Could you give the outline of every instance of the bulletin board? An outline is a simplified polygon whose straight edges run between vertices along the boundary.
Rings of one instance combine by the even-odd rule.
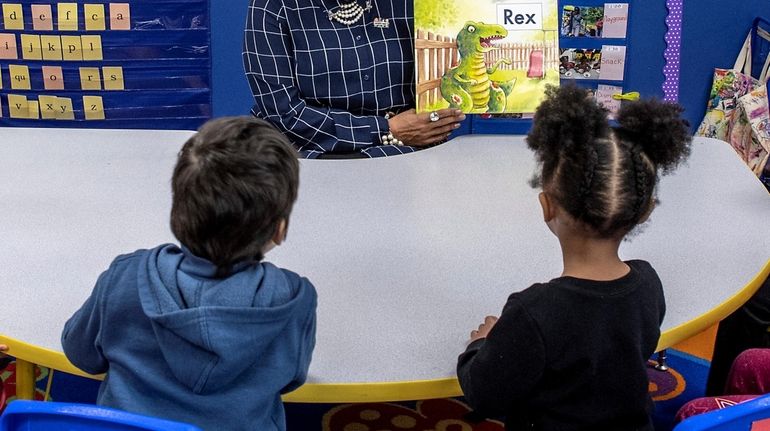
[[[636,0],[629,0],[629,20],[628,25],[626,65],[623,87],[625,92],[638,91],[642,97],[655,97],[669,101],[675,101],[684,107],[684,116],[694,132],[704,115],[712,82],[714,68],[731,68],[755,17],[761,17],[770,20],[770,7],[765,0],[747,0],[739,2],[726,2],[719,0],[662,0],[653,2]],[[496,121],[473,118],[469,133],[507,133],[522,134],[527,133],[531,125],[530,120],[508,120]]]
[[[694,129],[703,117],[714,67],[731,67],[753,19],[757,16],[770,17],[770,7],[765,0],[748,0],[726,3],[721,0],[666,0],[652,1],[628,0],[629,12],[624,88],[625,92],[637,91],[644,97],[654,96],[664,99],[664,69],[668,67],[663,54],[669,48],[666,42],[669,26],[681,22],[679,40],[672,40],[680,49],[674,57],[679,57],[677,87],[673,95],[685,109],[685,115]],[[244,74],[242,60],[243,31],[248,10],[249,0],[213,0],[213,4],[227,7],[206,7],[211,16],[202,21],[210,25],[211,71],[200,71],[201,80],[208,89],[199,87],[206,102],[198,105],[215,117],[230,115],[248,115],[254,101]],[[511,119],[493,121],[471,116],[459,131],[463,133],[527,133],[532,121]],[[6,96],[9,84],[8,60],[0,59],[2,117],[0,125],[42,125],[50,122],[9,121]],[[186,12],[202,1],[139,1],[121,0],[153,10],[152,5],[183,4]],[[114,127],[134,127],[135,121],[106,121],[77,122],[84,127],[113,127],[106,124],[116,123]],[[141,121],[145,128],[170,128],[165,120],[150,118]],[[56,5],[54,1],[0,0],[3,3]],[[680,4],[679,17],[669,15],[669,5]],[[148,13],[142,20],[148,21],[158,17],[158,13]],[[0,33],[23,33],[19,31],[8,31],[0,24]],[[25,16],[27,28],[31,28],[31,16]],[[571,3],[584,3],[579,1],[568,2],[560,0],[560,4]],[[189,122],[199,124],[199,118]]]
[[[624,82],[626,70],[628,25],[630,2],[616,3],[589,1],[561,1],[560,6],[561,29],[559,41],[560,61],[560,76],[562,84],[573,84],[589,88],[598,100],[613,113],[617,111],[621,102],[612,96],[624,94]]]
[[[623,101],[612,96],[635,92],[640,93],[649,89],[637,87],[638,72],[635,68],[638,60],[649,55],[633,49],[632,38],[636,29],[633,24],[639,18],[651,23],[649,15],[653,14],[658,6],[646,4],[636,1],[614,2],[598,0],[559,0],[560,29],[559,36],[560,84],[579,86],[590,90],[599,102],[604,105],[613,113],[618,109]],[[507,118],[503,116],[474,117],[472,121],[470,133],[525,134],[531,126],[531,115],[520,118]],[[654,53],[663,61],[663,32],[660,36],[661,47]],[[660,19],[661,24],[666,16],[666,7],[662,5]],[[661,91],[659,85],[653,94],[657,94]],[[661,75],[662,66],[656,74]]]
[[[121,0],[117,2],[60,2],[48,0],[0,0],[3,15],[0,36],[0,126],[171,129],[195,129],[212,116],[210,28],[208,0]]]

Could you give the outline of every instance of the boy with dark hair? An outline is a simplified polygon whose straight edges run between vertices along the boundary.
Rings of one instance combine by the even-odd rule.
[[[289,216],[297,195],[299,166],[293,149],[282,134],[264,121],[248,117],[234,117],[209,121],[181,149],[172,179],[173,198],[170,227],[182,246],[168,244],[119,256],[99,278],[91,296],[65,325],[61,343],[70,362],[92,374],[107,373],[98,394],[98,404],[138,413],[192,423],[207,430],[284,430],[285,420],[280,394],[293,390],[305,382],[315,340],[316,291],[308,279],[261,261],[265,252],[285,239]]]

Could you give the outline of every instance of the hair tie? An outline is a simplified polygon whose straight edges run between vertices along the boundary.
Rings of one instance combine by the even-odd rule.
[[[640,99],[640,93],[638,92],[631,92],[627,93],[617,93],[612,95],[612,99],[617,100],[619,100],[636,101]]]

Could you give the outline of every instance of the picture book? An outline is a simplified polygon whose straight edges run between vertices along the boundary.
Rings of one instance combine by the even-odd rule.
[[[415,41],[417,108],[419,113],[448,107],[457,108],[467,113],[533,113],[543,98],[546,85],[559,85],[559,50],[558,43],[561,20],[556,0],[415,0]]]

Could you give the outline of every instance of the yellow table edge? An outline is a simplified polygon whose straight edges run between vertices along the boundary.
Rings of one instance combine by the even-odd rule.
[[[718,322],[722,320],[749,300],[760,287],[765,280],[770,276],[770,259],[768,259],[761,271],[743,288],[738,291],[731,297],[710,311],[692,320],[679,325],[668,330],[661,334],[657,349],[660,350],[670,347],[686,339],[703,331]]]
[[[402,401],[453,397],[463,395],[456,377],[442,379],[390,382],[344,383],[308,383],[291,393],[282,396],[284,401],[302,403],[336,403]],[[762,283],[770,274],[770,258],[762,270],[743,288],[723,303],[697,318],[679,325],[662,333],[658,345],[658,350],[666,349],[706,329],[727,316],[741,306],[758,290]],[[98,379],[103,379],[103,375],[94,376],[79,370],[67,360],[64,354],[22,342],[0,334],[0,343],[9,344],[9,354],[23,361],[81,376]]]

